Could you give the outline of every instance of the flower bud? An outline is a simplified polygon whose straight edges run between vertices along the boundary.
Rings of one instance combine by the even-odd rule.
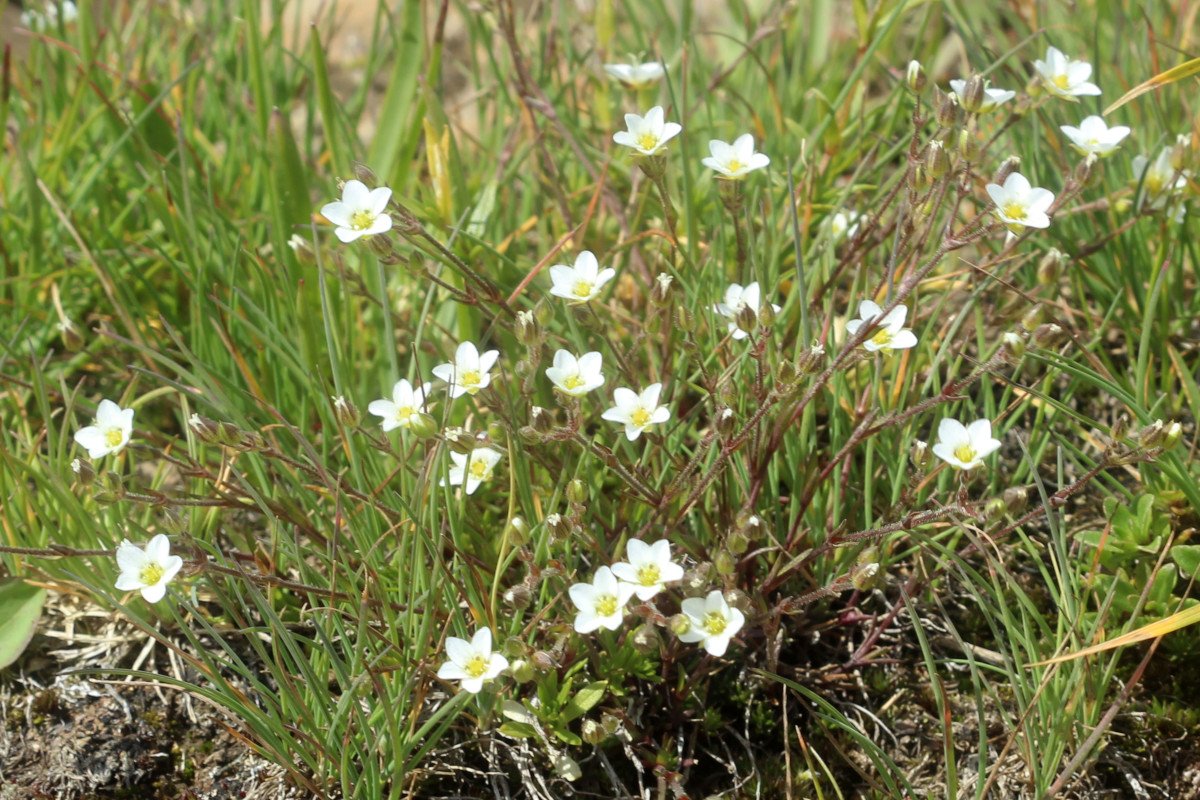
[[[517,340],[527,346],[534,346],[541,343],[541,330],[534,313],[530,311],[521,311],[516,314],[515,332]]]
[[[1014,486],[1005,490],[1002,496],[1006,508],[1009,513],[1015,515],[1020,514],[1028,506],[1028,492],[1026,488]]]
[[[503,599],[506,605],[518,610],[523,610],[529,607],[532,601],[532,594],[531,590],[522,584],[518,584],[507,589],[503,594]]]
[[[984,79],[976,73],[967,80],[959,100],[962,107],[966,112],[973,114],[979,113],[983,108],[986,97],[986,85]]]
[[[929,449],[927,443],[922,440],[915,440],[910,448],[909,457],[913,467],[919,470],[924,468],[929,462]]]
[[[660,644],[660,637],[658,632],[654,625],[647,623],[636,628],[631,636],[630,642],[638,652],[646,655],[655,653],[659,650]]]
[[[379,181],[375,173],[367,166],[360,162],[356,162],[353,169],[355,178],[369,187],[374,187],[379,185]]]
[[[82,485],[89,485],[95,480],[95,470],[90,460],[82,458],[77,458],[71,461],[71,468],[78,478]]]
[[[220,428],[219,424],[209,419],[201,417],[198,413],[193,413],[188,420],[188,425],[202,442],[213,444],[220,443]]]
[[[561,514],[553,513],[547,516],[544,521],[545,526],[553,541],[564,541],[569,534],[569,526],[564,519]]]
[[[502,446],[506,443],[507,430],[501,422],[497,421],[491,421],[487,427],[487,437],[490,442],[498,446]]]
[[[814,374],[820,369],[825,359],[825,349],[823,345],[819,344],[812,344],[808,350],[801,354],[796,363],[796,369],[799,374],[803,375]]]
[[[1053,323],[1047,323],[1039,326],[1034,330],[1031,336],[1032,343],[1037,347],[1044,349],[1052,349],[1057,347],[1067,340],[1067,335],[1062,327]]]
[[[982,154],[982,143],[977,132],[968,127],[963,129],[959,134],[958,143],[959,154],[965,160],[971,162],[977,162]]]
[[[758,324],[764,328],[773,326],[776,316],[775,306],[768,302],[763,304],[757,312]]]
[[[1007,506],[1003,498],[996,497],[987,501],[984,508],[984,518],[989,521],[994,521],[1002,518],[1007,510]]]
[[[616,735],[622,726],[621,721],[618,717],[610,713],[604,712],[601,716],[601,723],[605,731],[609,735]]]
[[[588,493],[587,488],[583,481],[579,479],[573,479],[568,484],[566,488],[566,494],[567,498],[571,503],[578,504],[582,504],[586,502],[588,498]]]
[[[672,286],[673,280],[672,276],[664,272],[657,275],[655,282],[651,289],[650,299],[652,304],[658,307],[664,307],[669,303],[672,292]]]
[[[1168,427],[1164,435],[1162,446],[1164,451],[1170,450],[1178,444],[1182,437],[1182,427],[1180,423],[1176,421],[1171,423]]]
[[[565,780],[572,783],[582,777],[582,771],[578,763],[565,752],[561,752],[554,758],[554,768],[557,775]]]
[[[1004,160],[992,178],[992,183],[1003,185],[1008,177],[1018,169],[1021,163],[1021,159],[1016,156],[1010,156]]]
[[[509,669],[509,673],[518,684],[529,683],[534,677],[534,670],[532,665],[527,661],[523,659],[516,659],[510,663]]]
[[[85,342],[84,338],[77,327],[68,319],[64,318],[58,325],[59,332],[65,349],[69,352],[74,353],[78,352],[83,349]]]
[[[748,550],[750,542],[750,538],[743,530],[735,529],[728,534],[726,538],[725,545],[729,552],[736,556],[741,556]]]
[[[732,409],[728,408],[722,408],[717,413],[715,421],[715,427],[718,434],[723,437],[728,437],[734,432],[736,425],[736,418]]]
[[[921,64],[915,60],[911,60],[908,65],[906,71],[906,84],[911,92],[916,94],[920,94],[927,84],[925,73]]]
[[[1191,144],[1191,134],[1179,134],[1176,138],[1176,142],[1172,148],[1170,156],[1170,165],[1172,170],[1176,172],[1182,171],[1187,165],[1189,152]]]
[[[428,439],[437,435],[438,431],[438,423],[429,413],[421,412],[417,416],[409,425],[409,429],[418,439]]]
[[[1067,257],[1056,248],[1050,248],[1038,263],[1037,276],[1039,284],[1046,286],[1056,283],[1062,266],[1066,263]]]
[[[443,437],[451,450],[462,455],[470,455],[476,447],[478,443],[477,439],[474,435],[460,427],[447,428],[443,433]]]
[[[676,309],[675,320],[677,326],[683,333],[690,333],[694,332],[696,325],[696,316],[689,310],[681,306]]]
[[[726,549],[720,549],[715,555],[713,559],[713,564],[718,574],[725,576],[732,575],[736,568],[736,558]]]
[[[749,596],[743,591],[739,589],[730,589],[723,593],[727,604],[741,611],[745,614],[749,613],[751,604]]]
[[[958,123],[960,111],[958,103],[953,96],[949,96],[942,94],[940,100],[937,100],[935,116],[938,126],[945,129],[953,129]]]
[[[346,427],[356,427],[360,418],[358,410],[354,405],[343,396],[340,395],[332,398],[334,406],[335,415],[340,424]]]
[[[547,672],[558,667],[557,663],[553,656],[547,651],[539,650],[533,653],[530,657],[530,662],[533,668],[540,672]]]
[[[1120,442],[1125,438],[1128,433],[1130,424],[1130,420],[1127,415],[1122,414],[1113,425],[1110,430],[1110,438],[1115,442]]]
[[[690,593],[697,593],[702,591],[708,586],[708,574],[712,566],[705,562],[701,562],[688,571],[686,571],[682,581],[685,589]]]
[[[1119,215],[1124,215],[1128,213],[1133,206],[1132,200],[1127,197],[1121,197],[1111,204],[1115,213]]]
[[[912,188],[919,191],[923,191],[929,188],[932,184],[932,179],[923,163],[918,165],[914,169],[912,175]]]
[[[928,174],[934,179],[939,178],[947,173],[951,166],[949,156],[945,149],[941,140],[933,140],[927,146],[925,155],[924,164]]]
[[[516,547],[521,547],[529,541],[529,526],[521,516],[513,516],[506,527],[506,533],[511,546]]]
[[[1039,304],[1032,307],[1022,316],[1021,325],[1028,332],[1032,332],[1042,323],[1044,308]]]
[[[530,423],[533,429],[540,434],[546,434],[553,430],[554,424],[551,412],[544,408],[539,406],[532,406],[530,414]]]
[[[598,745],[607,737],[607,733],[599,722],[591,719],[584,719],[581,724],[581,737],[587,744]]]
[[[677,636],[681,636],[687,633],[691,628],[691,623],[689,618],[685,615],[681,613],[671,617],[669,621],[669,627],[672,633]]]
[[[1140,446],[1146,449],[1152,449],[1157,447],[1162,444],[1165,439],[1165,428],[1162,419],[1157,419],[1152,423],[1144,427],[1138,432],[1137,437]]]
[[[877,577],[880,570],[880,564],[877,562],[858,563],[851,572],[851,581],[855,588],[860,591],[868,591],[878,585]]]
[[[1010,331],[1003,334],[1001,343],[1010,357],[1014,359],[1018,359],[1025,354],[1026,344],[1024,339],[1020,334]]]
[[[738,328],[748,334],[753,334],[758,322],[758,316],[754,309],[748,305],[744,305],[738,312],[735,320]]]

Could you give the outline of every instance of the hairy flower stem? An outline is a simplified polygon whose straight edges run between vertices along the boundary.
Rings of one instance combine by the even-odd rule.
[[[664,216],[666,227],[672,242],[676,244],[677,216],[668,192],[665,177],[665,159],[660,155],[644,157],[638,161],[639,167],[655,186]]]
[[[718,184],[721,201],[733,220],[736,243],[736,271],[732,277],[744,276],[748,259],[748,239],[743,216],[745,201],[742,180],[719,180]]]

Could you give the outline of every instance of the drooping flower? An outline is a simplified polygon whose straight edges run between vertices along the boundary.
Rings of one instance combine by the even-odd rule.
[[[552,366],[546,369],[545,373],[557,389],[570,396],[579,397],[603,385],[606,380],[601,372],[602,357],[599,352],[588,352],[578,357],[565,350],[560,349],[555,352]]]
[[[626,545],[626,555],[627,561],[615,563],[611,569],[618,579],[634,588],[634,592],[641,601],[649,600],[662,590],[666,583],[681,580],[684,574],[683,568],[671,560],[670,544],[665,538],[650,544],[632,538]]]
[[[460,681],[464,690],[473,694],[481,690],[485,682],[495,678],[508,667],[508,661],[502,654],[492,652],[492,633],[489,627],[483,627],[476,632],[470,641],[449,635],[446,640],[445,649],[448,660],[442,664],[437,673],[439,679]]]
[[[603,412],[602,419],[625,425],[625,433],[629,441],[635,441],[647,427],[654,424],[663,423],[670,419],[670,410],[665,406],[660,406],[658,402],[662,387],[662,383],[654,383],[644,389],[639,393],[624,387],[617,388],[614,392],[615,406]]]
[[[1185,189],[1187,184],[1187,175],[1184,171],[1172,182],[1176,172],[1171,162],[1171,148],[1163,148],[1154,161],[1150,161],[1145,155],[1137,155],[1131,163],[1135,181],[1141,184],[1143,192],[1151,207],[1157,209],[1162,208],[1167,202],[1170,196]]]
[[[829,219],[829,228],[831,236],[835,241],[840,239],[844,236],[848,238],[853,238],[857,232],[860,214],[857,211],[851,210],[835,212]]]
[[[1055,47],[1048,47],[1045,60],[1034,60],[1034,67],[1047,91],[1056,96],[1073,101],[1080,96],[1092,96],[1101,94],[1100,88],[1093,83],[1087,82],[1092,72],[1092,65],[1087,62],[1070,59]]]
[[[932,447],[933,453],[957,469],[970,470],[982,464],[984,459],[1000,447],[1002,442],[992,437],[991,421],[984,419],[977,420],[966,426],[956,420],[947,418],[940,421],[938,429],[938,441]]]
[[[1012,233],[1019,233],[1022,227],[1049,228],[1050,220],[1046,212],[1054,202],[1054,194],[1043,188],[1032,187],[1029,181],[1021,173],[1013,172],[1007,177],[1003,186],[991,183],[985,187],[997,210],[997,214]]]
[[[132,433],[134,412],[132,408],[122,409],[118,404],[103,398],[99,404],[94,424],[80,429],[74,434],[74,441],[87,450],[90,458],[97,459],[106,455],[119,453],[129,441]]]
[[[551,295],[566,299],[575,304],[585,303],[597,296],[604,285],[616,275],[615,269],[608,267],[601,269],[595,255],[590,251],[585,250],[578,254],[572,267],[562,264],[550,266],[549,270],[552,283],[550,291]]]
[[[991,111],[1015,97],[1016,91],[993,88],[985,84],[982,103],[978,113],[986,113]],[[952,90],[951,96],[958,100],[963,96],[967,86],[967,79],[953,79],[948,82]]]
[[[435,366],[432,371],[434,376],[445,381],[452,399],[465,394],[474,395],[489,385],[491,378],[490,372],[499,357],[499,350],[490,350],[481,354],[474,343],[467,341],[458,344],[453,361]]]
[[[398,427],[407,428],[420,418],[425,401],[425,387],[414,388],[407,379],[401,379],[394,384],[391,399],[376,399],[368,405],[368,412],[382,418],[381,424],[384,432],[388,432]]]
[[[871,352],[908,349],[917,345],[917,338],[912,331],[903,327],[906,319],[907,307],[901,303],[883,316],[873,334],[863,342],[863,348]],[[859,306],[859,318],[847,322],[846,329],[848,335],[853,336],[864,326],[882,316],[882,308],[871,300],[862,300]]]
[[[635,64],[626,64],[616,63],[603,65],[605,72],[631,89],[641,89],[649,86],[661,80],[665,74],[665,67],[661,62],[654,61]]]
[[[469,455],[453,451],[448,454],[452,462],[446,477],[438,485],[463,486],[467,495],[472,495],[481,483],[491,478],[495,467],[502,457],[500,452],[490,447],[475,447]]]
[[[663,149],[668,141],[681,132],[682,126],[677,123],[665,121],[662,106],[655,106],[648,111],[644,117],[634,114],[625,114],[627,130],[614,133],[613,137],[614,143],[634,149],[638,154],[646,156],[655,155]]]
[[[730,640],[744,625],[744,616],[740,610],[729,606],[722,592],[714,589],[704,598],[697,597],[685,599],[681,605],[681,611],[690,624],[687,630],[679,634],[680,640],[686,643],[699,643],[713,656],[723,656],[727,650]]]
[[[568,590],[569,597],[578,610],[574,623],[574,629],[580,633],[589,633],[601,628],[612,630],[619,628],[623,619],[626,604],[635,591],[633,586],[619,582],[609,567],[603,565],[595,574],[591,583],[574,583]]]
[[[1126,126],[1114,126],[1110,128],[1101,116],[1091,115],[1082,120],[1078,127],[1064,125],[1059,127],[1071,141],[1074,149],[1086,156],[1093,155],[1099,157],[1106,156],[1114,152],[1121,142],[1132,130]]]
[[[140,590],[142,596],[147,602],[156,603],[164,597],[167,585],[183,566],[183,560],[178,556],[170,556],[170,545],[167,535],[159,534],[149,540],[144,549],[124,540],[116,548],[116,558],[120,573],[114,586],[121,591]]]
[[[735,283],[731,284],[726,290],[722,302],[713,306],[713,311],[718,314],[729,319],[728,330],[733,339],[738,340],[746,338],[749,334],[737,325],[738,316],[744,308],[749,308],[757,315],[761,305],[761,291],[758,282],[752,282],[744,287]],[[772,309],[777,313],[781,310],[778,305],[772,304]]]
[[[321,215],[335,225],[335,234],[340,241],[347,244],[361,237],[379,234],[391,230],[392,222],[390,216],[384,213],[390,200],[392,192],[390,188],[380,187],[371,190],[359,180],[350,180],[345,183],[341,200],[326,204],[321,210]]]
[[[733,180],[740,179],[750,172],[768,166],[770,162],[769,156],[755,151],[753,134],[747,133],[738,137],[732,144],[717,140],[709,140],[710,156],[702,159],[702,164],[717,172],[721,178]]]

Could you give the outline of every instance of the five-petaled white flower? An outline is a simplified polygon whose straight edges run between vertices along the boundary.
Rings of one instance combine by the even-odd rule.
[[[162,533],[152,538],[143,549],[124,539],[116,549],[116,558],[120,573],[115,584],[116,589],[123,591],[140,590],[142,596],[147,602],[156,603],[164,597],[167,585],[182,567],[183,561],[180,557],[171,555],[168,537]]]
[[[711,655],[720,656],[725,654],[731,639],[742,627],[745,620],[741,611],[728,605],[721,591],[713,590],[704,598],[695,597],[682,600],[681,611],[690,624],[688,630],[679,634],[680,640],[686,643],[700,643]]]
[[[122,409],[118,404],[103,398],[98,406],[94,424],[80,429],[74,434],[74,441],[87,450],[90,458],[97,459],[106,455],[119,453],[129,441],[132,433],[134,412],[132,408]]]
[[[1056,96],[1071,100],[1081,96],[1101,95],[1101,91],[1098,86],[1087,81],[1093,71],[1090,63],[1070,59],[1055,47],[1048,47],[1045,60],[1034,60],[1034,67],[1047,91]]]
[[[1071,141],[1074,148],[1083,155],[1105,156],[1114,152],[1124,138],[1130,134],[1131,130],[1128,126],[1114,126],[1110,128],[1101,116],[1091,115],[1082,120],[1079,127],[1064,125],[1059,127]]]
[[[913,348],[917,343],[917,338],[912,331],[903,327],[907,313],[907,307],[901,303],[880,319],[875,331],[863,343],[863,347],[870,352],[896,350]],[[864,326],[879,318],[882,313],[882,308],[871,300],[862,300],[859,305],[858,318],[847,322],[846,329],[848,335],[853,336]]]
[[[1012,233],[1018,233],[1021,227],[1048,228],[1051,221],[1046,212],[1054,202],[1054,194],[1043,188],[1032,187],[1029,181],[1021,173],[1013,172],[1007,177],[1003,186],[990,183],[985,187],[997,210],[998,215]]]
[[[467,495],[473,494],[481,483],[491,478],[494,468],[503,456],[500,452],[490,447],[475,447],[469,455],[452,451],[449,454],[452,463],[445,478],[438,484],[454,486],[463,485]]]
[[[731,284],[726,290],[722,302],[713,306],[713,311],[731,320],[728,324],[728,331],[734,340],[740,340],[747,337],[748,333],[737,325],[737,319],[742,310],[748,307],[757,314],[761,306],[761,291],[758,282],[752,282],[744,287],[735,283]],[[771,304],[774,311],[778,313],[780,309],[779,305]]]
[[[504,656],[492,651],[492,633],[489,627],[483,627],[476,632],[470,641],[448,635],[446,640],[445,649],[448,660],[439,668],[437,675],[440,679],[460,681],[464,690],[471,693],[477,693],[482,689],[484,682],[492,680],[508,667],[508,661]]]
[[[368,406],[368,412],[382,418],[381,425],[385,433],[398,427],[407,428],[420,417],[425,401],[425,387],[414,388],[407,379],[402,379],[393,384],[392,399],[380,399],[372,401]]]
[[[603,412],[602,419],[625,425],[625,433],[629,441],[635,441],[646,428],[651,425],[665,422],[670,419],[670,410],[665,406],[660,406],[658,402],[662,387],[662,383],[654,383],[642,390],[640,394],[622,386],[614,391],[615,406]]]
[[[1142,185],[1144,194],[1149,200],[1152,208],[1161,208],[1166,202],[1169,196],[1186,188],[1187,182],[1186,173],[1182,172],[1172,184],[1176,171],[1171,163],[1171,148],[1163,148],[1153,163],[1145,155],[1138,155],[1133,159],[1132,166],[1135,180]]]
[[[992,437],[991,421],[984,419],[977,420],[966,426],[956,420],[947,418],[940,421],[938,429],[938,442],[933,445],[932,450],[935,455],[958,469],[969,470],[979,466],[985,458],[1001,446],[1001,442]]]
[[[666,583],[681,580],[684,574],[683,567],[671,561],[670,546],[668,540],[662,539],[650,544],[632,538],[626,545],[626,556],[628,561],[615,563],[611,569],[618,579],[634,588],[634,592],[641,601],[649,600],[662,590]]]
[[[755,151],[753,134],[747,133],[738,137],[732,144],[717,140],[710,140],[709,145],[711,155],[702,159],[702,164],[719,173],[719,177],[733,180],[740,179],[750,172],[768,166],[770,162],[769,156]]]
[[[608,267],[601,269],[595,255],[590,251],[585,250],[578,254],[572,267],[562,264],[553,265],[549,269],[552,285],[550,291],[551,295],[566,299],[575,304],[584,303],[596,297],[604,285],[616,275],[615,269]]]
[[[599,352],[588,352],[578,357],[565,350],[560,349],[555,352],[552,366],[546,369],[545,374],[553,383],[557,389],[570,396],[579,397],[603,385],[606,380],[601,372],[602,357]]]
[[[979,112],[986,113],[1007,102],[1016,96],[1016,91],[993,88],[985,84],[983,100]],[[963,79],[953,79],[948,82],[952,90],[951,95],[958,101],[966,90],[967,81]]]
[[[662,79],[665,73],[664,65],[660,62],[654,61],[636,64],[605,64],[603,67],[606,73],[628,87],[635,89],[644,88]]]
[[[831,216],[828,223],[831,236],[835,241],[844,237],[853,238],[857,231],[860,214],[857,211],[851,210],[839,211]]]
[[[499,350],[490,350],[481,354],[471,341],[459,343],[453,361],[435,366],[432,371],[434,376],[445,381],[452,399],[465,394],[473,395],[490,385],[491,376],[490,372],[499,357]]]
[[[657,154],[669,140],[681,132],[682,126],[677,123],[664,121],[664,112],[661,106],[655,106],[648,111],[644,117],[634,114],[625,114],[627,130],[614,133],[613,138],[615,143],[632,148],[642,155],[648,156]]]
[[[622,623],[626,604],[635,591],[633,586],[619,581],[609,567],[603,565],[595,574],[591,583],[576,583],[569,587],[568,592],[570,598],[578,610],[574,623],[575,630],[580,633],[589,633],[601,628],[616,630]]]
[[[379,187],[372,190],[358,180],[350,180],[345,183],[341,200],[326,204],[321,210],[321,215],[335,225],[335,234],[340,241],[348,243],[361,237],[383,233],[391,229],[392,223],[391,217],[384,213],[390,200],[392,192],[390,188]]]

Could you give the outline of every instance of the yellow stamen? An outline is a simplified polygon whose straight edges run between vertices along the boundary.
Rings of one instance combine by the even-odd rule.
[[[893,337],[890,331],[886,329],[881,329],[870,338],[872,342],[881,347],[885,347],[890,344]]]
[[[401,406],[397,408],[395,416],[397,421],[404,422],[414,415],[415,409],[410,406]]]
[[[574,285],[573,292],[576,297],[583,298],[589,298],[593,290],[593,283],[581,280]]]
[[[105,442],[110,448],[114,448],[122,444],[123,438],[123,432],[117,428],[108,428],[104,433]]]
[[[616,596],[609,594],[598,595],[595,601],[595,611],[598,615],[606,617],[611,616],[616,613],[618,606],[618,602]]]
[[[633,424],[638,427],[644,427],[650,422],[651,416],[651,413],[644,408],[639,408],[632,412],[630,416],[630,419]]]
[[[976,452],[972,446],[968,444],[962,444],[955,448],[953,454],[961,463],[970,463],[976,459]]]
[[[637,140],[639,147],[643,150],[652,151],[657,147],[659,142],[658,137],[651,133],[647,132],[639,135]]]
[[[1023,203],[1016,201],[1009,201],[1003,206],[1002,211],[1005,217],[1010,220],[1024,220],[1027,216],[1027,210]]]
[[[742,164],[739,160],[735,158],[730,160],[727,164],[727,170],[731,172],[738,172],[745,168],[746,165]]]
[[[637,577],[640,584],[644,586],[653,586],[659,583],[661,576],[660,568],[654,564],[645,564],[637,569]]]
[[[459,380],[460,385],[468,388],[478,386],[481,382],[481,374],[477,371],[471,370],[463,373]]]
[[[472,678],[479,678],[486,674],[488,667],[488,660],[479,654],[475,654],[467,663],[464,667],[464,671]]]
[[[472,459],[468,469],[472,477],[481,480],[485,479],[489,472],[489,466],[486,460],[481,458]]]
[[[1070,85],[1068,76],[1065,74],[1058,74],[1052,79],[1055,86],[1059,89],[1065,91],[1069,89]]]
[[[578,375],[571,375],[563,380],[563,387],[568,390],[574,390],[585,384],[585,381]]]
[[[728,622],[724,615],[718,611],[711,611],[706,614],[702,623],[703,630],[711,636],[720,635],[726,629]]]
[[[153,562],[149,562],[143,566],[139,574],[139,579],[145,586],[152,586],[158,584],[165,574],[165,570],[160,564]]]
[[[350,221],[350,227],[355,230],[366,230],[372,225],[375,219],[374,215],[365,210],[354,211],[351,216]]]

